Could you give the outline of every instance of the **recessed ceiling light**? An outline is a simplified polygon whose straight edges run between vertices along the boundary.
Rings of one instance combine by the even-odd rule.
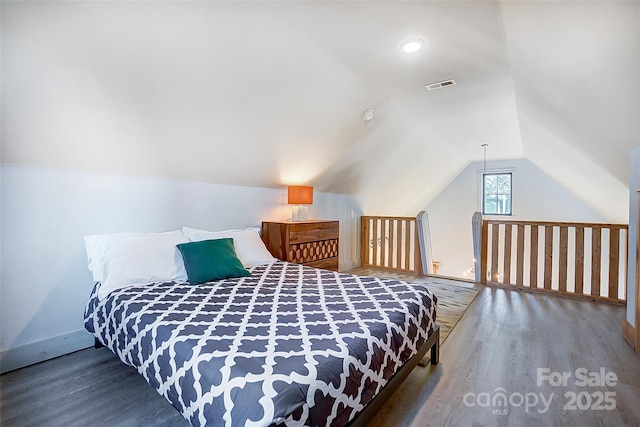
[[[421,38],[410,38],[403,41],[400,46],[403,51],[407,53],[414,53],[420,50],[425,44],[425,40]]]

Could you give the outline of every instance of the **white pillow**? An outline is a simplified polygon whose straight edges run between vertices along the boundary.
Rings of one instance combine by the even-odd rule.
[[[177,244],[189,242],[179,229],[171,232],[161,233],[121,233],[109,235],[93,236],[86,238],[90,269],[93,267],[94,278],[101,277],[101,284],[98,295],[101,300],[114,290],[132,285],[168,281],[187,282],[187,276],[181,254],[177,248]]]
[[[104,266],[104,259],[106,252],[107,242],[113,239],[137,236],[142,233],[114,233],[112,234],[106,234],[85,236],[84,239],[88,262],[88,268],[92,274],[94,282],[103,282],[105,277]]]
[[[272,263],[276,260],[266,248],[256,228],[252,228],[220,231],[215,232],[195,229],[182,226],[183,235],[193,242],[197,241],[227,238],[233,238],[236,254],[246,269],[260,265]]]

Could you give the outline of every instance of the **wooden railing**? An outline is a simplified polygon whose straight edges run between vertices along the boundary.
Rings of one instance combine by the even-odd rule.
[[[421,256],[418,241],[418,229],[415,217],[385,217],[363,216],[361,220],[361,261],[362,267],[372,267],[418,274],[422,273]]]
[[[508,285],[520,288],[619,302],[626,300],[627,240],[627,225],[619,224],[482,220],[480,248],[480,283]]]

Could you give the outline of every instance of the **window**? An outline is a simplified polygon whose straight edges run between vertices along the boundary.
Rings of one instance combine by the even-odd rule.
[[[511,215],[512,173],[496,173],[494,174],[483,174],[483,201],[482,206],[484,215]]]

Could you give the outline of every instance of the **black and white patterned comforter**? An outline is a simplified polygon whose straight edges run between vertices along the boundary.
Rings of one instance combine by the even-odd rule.
[[[195,286],[173,283],[162,283],[131,287],[115,291],[100,302],[97,297],[97,283],[85,312],[85,327],[127,364],[131,365],[195,426],[343,425],[356,416],[400,367],[417,351],[434,329],[436,298],[425,286],[388,279],[353,276],[279,261],[274,263],[253,268],[250,277],[217,281]]]

